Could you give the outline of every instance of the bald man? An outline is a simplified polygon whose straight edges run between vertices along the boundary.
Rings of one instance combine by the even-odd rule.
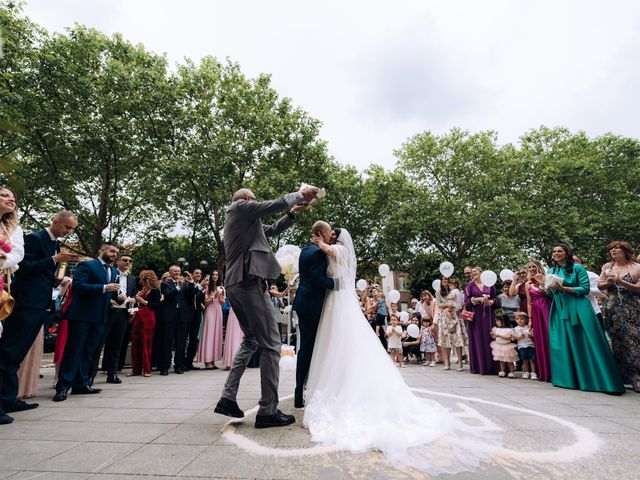
[[[281,267],[272,252],[266,237],[277,236],[292,225],[296,214],[303,210],[319,191],[312,186],[284,196],[276,200],[258,202],[250,189],[239,189],[233,196],[233,201],[226,213],[224,228],[224,244],[226,260],[226,274],[224,282],[230,303],[238,319],[244,338],[239,350],[235,356],[221,397],[215,409],[216,413],[238,418],[244,417],[244,413],[237,405],[236,398],[240,380],[254,352],[261,346],[261,396],[255,423],[256,428],[263,428],[288,425],[295,422],[294,416],[283,414],[278,408],[279,365],[281,342],[277,319],[270,298],[268,281],[276,279],[281,275]],[[285,216],[272,225],[263,225],[261,218],[269,216],[290,208]]]

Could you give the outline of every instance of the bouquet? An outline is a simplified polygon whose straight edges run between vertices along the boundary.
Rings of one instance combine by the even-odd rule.
[[[549,275],[546,275],[544,285],[545,289],[548,289],[554,285],[561,286],[563,285],[564,279],[555,275],[551,274],[547,274]]]
[[[289,284],[289,285],[293,285],[298,275],[298,263],[301,250],[300,248],[294,245],[284,245],[276,252],[275,256],[282,269],[282,273]]]
[[[11,252],[12,248],[10,244],[4,240],[0,240],[0,250],[6,254],[7,253]]]
[[[321,199],[325,196],[326,196],[326,190],[322,187],[317,193],[315,198],[311,200],[311,201],[307,203],[310,205]],[[301,183],[300,190],[298,191],[302,191],[305,188],[318,188],[311,185],[305,183]]]

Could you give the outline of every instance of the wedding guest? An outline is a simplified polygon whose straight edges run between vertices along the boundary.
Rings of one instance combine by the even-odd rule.
[[[423,354],[424,361],[422,366],[436,367],[435,358],[437,350],[436,339],[433,326],[432,319],[426,318],[422,318],[421,321],[422,325],[421,330],[421,341],[420,350]]]
[[[433,320],[436,304],[433,297],[429,291],[423,290],[420,295],[420,300],[418,303],[416,299],[416,304],[414,308],[417,312],[421,314],[421,318],[423,319],[427,318]]]
[[[385,333],[388,315],[388,308],[384,296],[377,288],[372,288],[372,296],[375,302],[375,306],[376,318],[375,322],[376,326],[376,331],[384,348],[387,349],[387,341]]]
[[[507,376],[515,380],[514,363],[518,360],[518,356],[516,350],[517,345],[512,342],[514,335],[514,329],[502,318],[498,316],[495,320],[495,326],[491,330],[491,336],[494,340],[490,344],[494,361],[499,362],[499,369],[498,376],[503,377]],[[510,371],[507,375],[505,371],[507,369]]]
[[[18,373],[19,390],[18,399],[26,399],[34,397],[37,393],[40,380],[40,370],[43,356],[44,338],[44,326],[41,329],[23,361],[20,366]]]
[[[463,323],[459,315],[460,311],[462,310],[464,298],[459,295],[459,282],[454,282],[447,279],[447,284],[451,282],[453,288],[450,290],[448,295],[438,304],[439,314],[438,345],[443,349],[444,355],[443,357],[445,365],[444,370],[450,370],[451,354],[452,349],[456,349],[457,367],[457,371],[463,371],[462,365],[463,349],[465,345],[465,335],[463,329]],[[442,290],[438,296],[442,299]]]
[[[233,359],[240,348],[244,338],[244,334],[241,328],[237,317],[232,307],[229,311],[223,347],[223,363],[226,370],[230,370],[233,363]]]
[[[640,393],[640,264],[635,261],[631,246],[628,242],[620,241],[613,241],[607,247],[609,262],[603,266],[598,287],[608,294],[607,310],[610,324],[609,332],[614,356],[621,372],[624,383],[630,384],[635,392]]]
[[[201,269],[194,269],[192,274],[193,280],[193,290],[192,312],[190,321],[188,322],[186,354],[184,364],[185,370],[197,370],[201,367],[194,366],[193,362],[197,352],[200,340],[199,336],[202,326],[202,320],[204,312],[203,306],[205,298],[205,288],[201,285],[203,278],[203,274]]]
[[[12,294],[16,304],[11,315],[5,320],[4,333],[0,341],[0,424],[10,422],[11,418],[3,413],[37,408],[38,404],[28,404],[17,399],[19,384],[17,374],[20,365],[47,319],[47,309],[51,309],[52,291],[55,281],[55,274],[58,263],[76,259],[76,255],[59,253],[59,245],[57,239],[66,235],[75,228],[77,222],[74,215],[65,211],[55,215],[49,227],[30,234],[24,237],[18,225],[15,204],[15,197],[11,191],[0,187],[0,240],[9,243],[11,249],[2,260],[0,254],[0,267],[15,272],[15,278],[12,284]]]
[[[156,310],[160,307],[161,294],[159,289],[160,285],[159,281],[155,273],[151,270],[142,270],[139,275],[139,280],[141,289],[136,294],[135,300],[139,304],[138,309],[133,318],[131,352],[132,371],[130,375],[134,376],[142,374],[146,377],[151,377],[151,362],[152,346],[156,321]]]
[[[516,324],[515,315],[516,312],[520,311],[520,299],[518,295],[510,295],[510,288],[513,283],[512,280],[505,280],[502,285],[502,293],[498,297],[502,308],[509,320],[513,327]]]
[[[495,375],[498,371],[497,364],[493,359],[490,344],[492,340],[490,333],[495,324],[495,316],[493,308],[499,306],[499,300],[494,286],[489,287],[482,283],[481,278],[482,268],[473,266],[472,273],[472,280],[465,288],[465,307],[474,313],[473,321],[466,321],[469,346],[469,362],[470,372],[485,375]]]
[[[445,363],[446,367],[445,356],[446,358],[444,347],[441,345],[439,340],[440,336],[441,324],[444,319],[442,319],[442,311],[437,305],[448,303],[447,297],[450,293],[449,282],[449,278],[444,276],[440,278],[440,289],[435,292],[435,300],[434,298],[435,309],[433,318],[433,322],[435,326],[435,330],[437,342],[437,354],[438,359],[437,363]]]
[[[528,279],[525,285],[525,289],[527,297],[527,313],[530,320],[530,326],[533,331],[533,342],[535,347],[538,375],[539,380],[548,382],[552,380],[549,340],[549,317],[551,306],[551,298],[544,288],[545,274],[546,273],[542,265],[539,261],[533,260],[527,263]]]
[[[64,296],[64,301],[61,306],[58,317],[59,319],[57,329],[53,363],[54,361],[55,369],[53,386],[54,390],[57,383],[60,366],[63,357],[68,335],[68,321],[67,317],[69,308],[73,297],[72,294],[72,278],[70,276]]]
[[[473,277],[472,272],[473,268],[470,266],[465,266],[463,270],[463,274],[465,278],[466,282],[465,288],[466,288],[466,284],[467,285],[472,281]]]
[[[552,303],[549,318],[549,338],[552,379],[553,385],[565,388],[620,394],[624,392],[624,386],[621,379],[619,369],[616,364],[603,331],[600,327],[596,316],[587,297],[590,289],[590,284],[586,270],[580,264],[574,264],[573,253],[567,245],[559,244],[553,247],[552,255],[554,266],[548,273],[561,278],[563,283],[555,282],[549,289],[552,294]],[[534,329],[534,338],[538,334]]]
[[[406,335],[403,340],[402,345],[403,355],[406,362],[408,362],[411,354],[416,358],[416,363],[422,363],[422,359],[420,349],[421,339],[421,335],[419,334],[415,337],[411,336],[405,331]],[[420,313],[414,313],[410,320],[410,324],[412,324],[419,328],[420,320]]]
[[[159,335],[159,348],[158,367],[161,375],[168,375],[168,371],[171,365],[172,349],[175,343],[174,366],[174,372],[179,375],[184,373],[184,365],[186,342],[186,337],[189,321],[192,315],[192,310],[191,306],[195,292],[192,275],[188,272],[184,275],[184,281],[180,282],[181,270],[178,265],[172,265],[169,270],[169,278],[161,284],[161,290],[163,301],[160,308],[162,312],[161,317],[162,321],[155,325]]]
[[[226,300],[226,293],[224,287],[218,285],[219,276],[217,270],[211,273],[207,285],[207,289],[204,300],[205,310],[200,341],[197,352],[197,361],[205,364],[205,369],[217,369],[215,362],[222,359],[223,325],[223,316],[222,307]]]
[[[111,300],[108,319],[94,362],[93,368],[91,372],[92,384],[98,369],[100,352],[104,346],[102,365],[102,370],[107,372],[106,383],[117,384],[123,383],[117,374],[121,350],[129,321],[129,308],[135,301],[135,296],[137,292],[137,278],[129,272],[132,262],[132,256],[127,253],[121,253],[116,260],[117,271],[114,281],[120,285],[117,297]]]
[[[121,285],[116,282],[117,270],[112,265],[118,255],[119,247],[112,243],[106,242],[101,245],[98,259],[79,262],[73,276],[73,299],[68,314],[69,325],[68,338],[60,368],[54,401],[58,402],[66,400],[70,388],[73,394],[95,394],[101,392],[90,385],[90,371],[96,356],[99,352],[98,347],[108,320],[110,300],[117,297]]]
[[[600,274],[587,270],[590,283],[590,291],[587,297],[589,300],[603,330],[606,331],[602,310],[598,301],[600,299],[605,298],[605,294],[599,289],[600,278]],[[582,260],[576,255],[574,255],[574,263],[583,264]]]
[[[390,318],[390,325],[386,327],[386,332],[388,348],[387,350],[393,362],[398,366],[404,368],[402,342],[402,338],[404,334],[402,328],[399,324],[399,320],[397,316],[393,315]]]
[[[525,286],[528,279],[528,271],[526,267],[515,272],[512,282],[509,288],[509,297],[517,296],[520,300],[520,307],[519,311],[527,312],[527,303],[526,290]]]
[[[517,342],[518,355],[522,363],[522,371],[523,369],[522,379],[528,379],[537,380],[538,378],[536,371],[536,364],[535,345],[532,339],[533,332],[529,325],[529,316],[523,312],[518,312],[515,314],[517,325],[514,329],[514,338]]]
[[[285,307],[284,298],[288,296],[290,291],[290,287],[288,284],[283,291],[279,291],[277,286],[274,282],[271,286],[269,291],[271,300],[274,307],[274,312],[279,320],[279,328],[282,342],[286,344],[287,334],[287,329],[290,321],[289,314],[283,313],[282,309]]]

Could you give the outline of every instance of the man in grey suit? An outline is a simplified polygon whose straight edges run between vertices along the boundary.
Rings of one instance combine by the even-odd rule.
[[[224,231],[224,244],[226,260],[226,274],[224,282],[230,303],[237,317],[245,337],[235,357],[221,397],[215,409],[216,413],[238,418],[245,416],[235,401],[241,378],[254,352],[261,346],[261,397],[255,423],[256,428],[263,428],[288,425],[295,422],[294,416],[283,414],[278,408],[279,365],[281,344],[278,322],[270,298],[268,281],[280,277],[281,267],[272,252],[266,236],[277,236],[292,225],[296,214],[303,210],[319,191],[313,186],[287,195],[277,200],[257,202],[252,190],[241,189],[234,194],[232,203],[226,212]],[[292,209],[273,225],[263,225],[261,219],[289,208]]]

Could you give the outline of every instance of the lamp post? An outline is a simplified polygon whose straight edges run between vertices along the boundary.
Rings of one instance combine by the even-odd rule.
[[[200,263],[200,268],[204,274],[208,273],[206,272],[208,264],[208,261],[204,260],[201,260]]]
[[[185,270],[188,265],[188,263],[184,257],[179,257],[177,260],[178,265],[180,266],[181,272]]]

